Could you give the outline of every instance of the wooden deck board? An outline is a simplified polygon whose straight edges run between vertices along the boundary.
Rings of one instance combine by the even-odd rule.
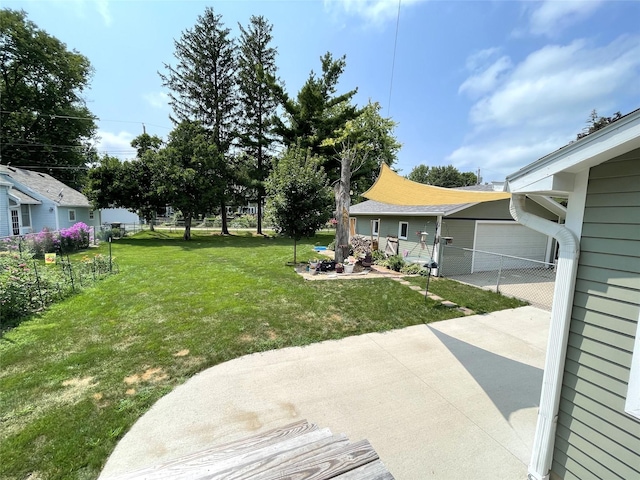
[[[392,476],[384,466],[373,448],[367,440],[352,443],[343,435],[333,435],[329,429],[320,429],[304,420],[286,426],[210,448],[205,450],[112,478],[109,480],[131,480],[135,479],[156,480],[318,480],[394,480]]]
[[[367,440],[363,440],[333,450],[329,452],[292,466],[280,466],[262,475],[252,477],[252,480],[324,480],[330,479],[347,472],[367,463],[375,461],[379,458],[375,451]]]
[[[119,476],[113,478],[113,480],[125,480],[161,478],[151,476],[155,473],[170,469],[174,466],[185,465],[206,458],[212,461],[216,460],[221,461],[270,445],[278,444],[284,440],[298,437],[306,433],[319,430],[316,424],[309,424],[305,419],[279,428],[272,429],[259,434],[226,443],[168,461]]]

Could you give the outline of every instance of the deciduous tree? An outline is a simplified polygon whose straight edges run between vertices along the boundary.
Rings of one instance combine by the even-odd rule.
[[[95,117],[90,112],[82,95],[88,86],[93,71],[88,59],[76,51],[69,51],[64,43],[40,29],[32,22],[28,20],[25,12],[4,9],[0,11],[0,128],[1,163],[45,171],[64,182],[78,188],[85,171],[88,156],[95,153],[91,143],[96,131]]]
[[[440,166],[428,167],[425,165],[419,165],[413,169],[407,177],[409,179],[421,183],[448,188],[476,185],[478,181],[476,174],[472,172],[461,172],[455,167],[451,165],[445,166]]]
[[[184,240],[191,240],[191,221],[201,214],[206,214],[219,204],[226,187],[226,178],[219,173],[224,169],[219,165],[226,160],[209,138],[210,133],[199,122],[183,121],[170,133],[167,146],[154,154],[146,154],[154,157],[152,164],[153,173],[156,178],[162,179],[158,188],[159,195],[170,205],[181,212],[185,223]]]
[[[333,147],[340,163],[340,176],[333,184],[337,218],[336,231],[336,242],[335,258],[336,262],[343,262],[345,257],[348,253],[347,249],[339,246],[347,246],[349,242],[349,210],[351,203],[351,197],[359,194],[370,187],[379,172],[381,163],[393,164],[400,146],[393,134],[395,122],[380,115],[380,104],[369,102],[361,111],[360,115],[352,120],[348,120],[343,127],[335,131],[334,137],[324,140],[323,146]]]
[[[332,197],[326,174],[321,167],[322,160],[317,156],[311,154],[309,149],[297,147],[289,147],[277,161],[266,183],[266,191],[268,195],[267,206],[267,212],[272,220],[277,232],[294,239],[294,263],[297,262],[297,242],[304,237],[310,237],[329,220],[332,201]]]

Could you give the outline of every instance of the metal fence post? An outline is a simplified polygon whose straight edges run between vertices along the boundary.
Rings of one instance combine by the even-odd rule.
[[[500,256],[500,265],[497,276],[496,287],[496,293],[500,293],[499,286],[500,288],[500,282],[501,274],[503,266],[504,257]]]

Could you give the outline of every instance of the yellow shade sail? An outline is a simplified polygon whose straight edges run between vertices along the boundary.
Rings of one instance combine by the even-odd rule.
[[[381,171],[374,185],[362,195],[366,198],[383,203],[397,205],[441,205],[475,203],[509,199],[512,194],[505,192],[491,192],[460,190],[427,185],[409,180],[392,171],[388,165],[382,164]]]

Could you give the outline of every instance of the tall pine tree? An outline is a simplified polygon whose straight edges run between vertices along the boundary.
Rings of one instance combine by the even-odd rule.
[[[159,73],[164,85],[169,89],[170,104],[173,110],[172,120],[177,124],[184,121],[197,121],[207,130],[209,142],[214,145],[218,153],[224,156],[227,162],[217,163],[217,175],[227,180],[227,184],[231,189],[235,182],[234,161],[230,155],[230,150],[237,136],[238,101],[236,83],[237,62],[235,41],[230,35],[230,29],[224,27],[221,15],[215,14],[213,8],[207,7],[192,29],[184,31],[180,39],[176,42],[174,55],[177,61],[175,67],[165,63],[166,74]],[[226,199],[231,192],[227,191],[221,198],[220,204],[222,219],[222,233],[228,234],[226,211]]]
[[[262,205],[265,194],[264,183],[272,167],[271,157],[272,145],[275,141],[272,118],[276,112],[277,102],[273,92],[272,85],[275,79],[277,70],[275,61],[277,50],[271,46],[272,36],[272,27],[263,16],[252,16],[247,27],[239,26],[241,33],[239,44],[238,71],[238,86],[240,105],[242,112],[240,123],[240,145],[249,161],[250,190],[254,191],[257,204],[257,233],[262,235]]]

